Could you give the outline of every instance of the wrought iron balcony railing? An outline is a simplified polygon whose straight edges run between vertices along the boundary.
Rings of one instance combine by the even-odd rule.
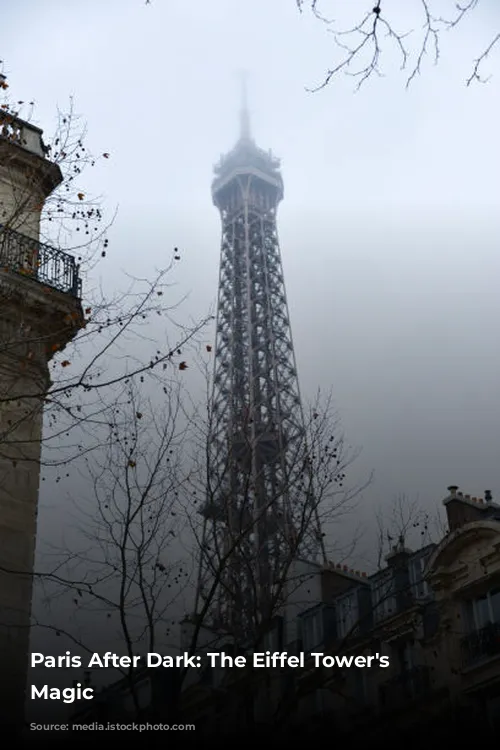
[[[23,275],[45,285],[77,298],[81,297],[81,280],[79,276],[79,267],[74,257],[58,249],[30,238],[18,232],[0,225],[0,268]]]
[[[387,709],[397,708],[414,699],[422,697],[430,691],[430,675],[428,667],[424,666],[420,666],[407,670],[403,671],[391,678],[380,687],[380,696],[382,708]]]
[[[500,623],[489,623],[484,627],[465,636],[461,641],[463,660],[464,666],[470,666],[475,663],[479,662],[500,654]]]

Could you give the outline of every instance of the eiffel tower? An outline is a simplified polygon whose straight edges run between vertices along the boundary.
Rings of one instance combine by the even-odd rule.
[[[209,492],[203,509],[204,527],[197,601],[198,611],[209,594],[217,571],[222,572],[216,595],[210,603],[213,625],[248,642],[260,617],[264,619],[276,603],[276,591],[281,585],[291,557],[316,559],[322,540],[312,494],[312,484],[307,457],[304,423],[277,230],[277,208],[284,195],[279,160],[256,145],[252,136],[244,87],[239,138],[233,149],[216,165],[212,189],[213,202],[221,214],[222,228],[212,415],[209,449]]]

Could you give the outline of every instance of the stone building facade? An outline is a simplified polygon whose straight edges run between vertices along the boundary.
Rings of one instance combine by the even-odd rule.
[[[22,722],[29,649],[32,578],[36,541],[37,511],[42,450],[43,404],[50,382],[48,363],[56,351],[60,350],[77,332],[83,320],[77,267],[72,257],[39,241],[40,218],[45,199],[63,180],[59,167],[48,159],[40,130],[4,109],[0,111],[0,535],[0,662],[2,669],[0,684],[0,702],[3,718],[16,725]]]

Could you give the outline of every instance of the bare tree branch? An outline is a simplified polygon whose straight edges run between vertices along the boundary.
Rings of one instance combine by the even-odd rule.
[[[429,59],[436,65],[439,61],[441,52],[440,43],[444,33],[456,29],[478,8],[486,5],[478,0],[466,0],[450,3],[450,8],[445,15],[438,14],[437,8],[438,4],[435,0],[415,0],[410,4],[391,4],[385,0],[367,0],[365,9],[353,23],[344,28],[320,12],[318,0],[295,0],[300,13],[309,9],[318,20],[327,26],[328,33],[332,34],[336,47],[340,52],[338,61],[328,71],[319,85],[308,90],[315,92],[326,87],[341,73],[354,77],[357,81],[357,89],[370,77],[383,75],[385,71],[383,63],[386,54],[394,50],[399,58],[401,70],[407,71],[406,83],[407,87],[421,73],[425,60]],[[497,44],[500,34],[496,33],[475,60],[472,72],[466,82],[469,86],[473,81],[484,82],[490,79],[481,76],[480,69]],[[338,0],[332,4],[346,16],[357,13],[346,0]],[[408,14],[414,15],[414,22],[409,29]],[[407,27],[404,31],[399,30],[403,25]]]

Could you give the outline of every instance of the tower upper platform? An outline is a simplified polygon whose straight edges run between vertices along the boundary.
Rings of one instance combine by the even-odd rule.
[[[224,195],[228,187],[238,178],[252,177],[275,193],[274,199],[276,204],[283,198],[283,182],[280,172],[280,160],[273,155],[271,150],[265,151],[257,146],[251,134],[249,113],[244,92],[243,97],[243,102],[240,114],[240,136],[236,144],[230,152],[222,156],[214,168],[215,176],[212,185],[212,195],[214,204],[220,208],[225,204]]]

